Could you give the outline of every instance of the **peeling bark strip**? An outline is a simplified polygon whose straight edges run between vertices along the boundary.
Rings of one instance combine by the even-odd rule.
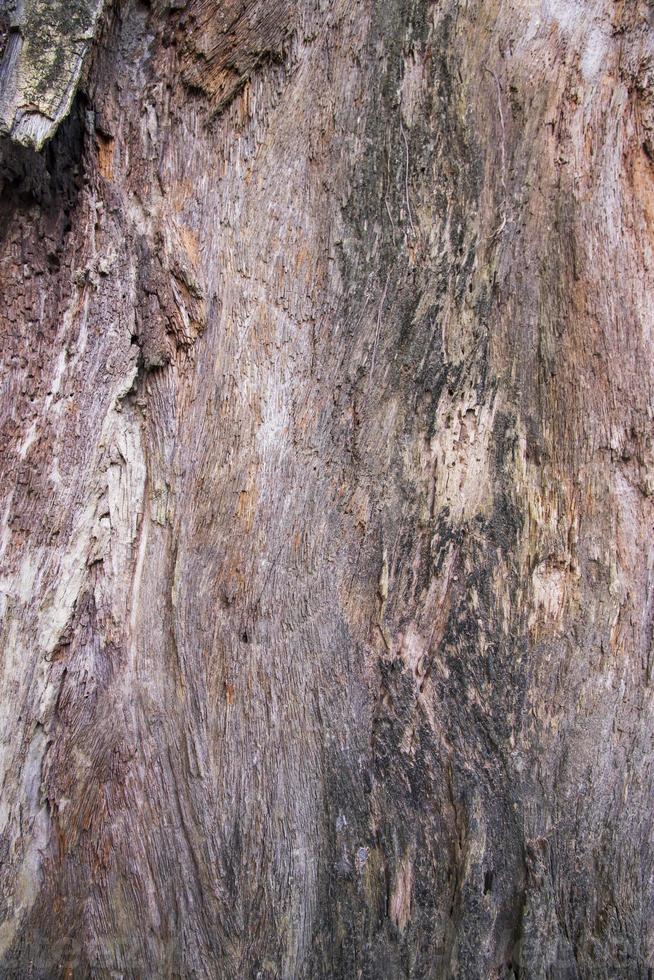
[[[18,143],[39,149],[52,137],[61,121],[69,112],[89,45],[93,37],[104,0],[0,0],[0,17],[2,21],[2,46],[0,50],[0,134],[8,135]]]
[[[61,4],[26,0],[2,7],[0,288],[2,292],[0,799],[0,975],[7,978],[649,978],[654,967],[652,766],[653,516],[654,12],[646,1],[382,0],[167,0]]]

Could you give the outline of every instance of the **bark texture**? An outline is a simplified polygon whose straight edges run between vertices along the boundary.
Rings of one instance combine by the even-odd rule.
[[[0,796],[0,975],[4,978],[651,978],[654,966],[652,761],[653,507],[654,11],[646,0],[130,0],[60,4],[27,0],[5,6],[1,90],[0,284],[2,289]],[[47,16],[49,57],[27,29]]]

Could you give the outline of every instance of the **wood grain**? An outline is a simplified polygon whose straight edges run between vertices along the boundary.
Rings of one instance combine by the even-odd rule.
[[[6,978],[449,978],[649,978],[654,965],[652,919],[653,343],[652,327],[653,19],[645,0],[296,1],[124,0],[103,10],[70,113],[41,153],[6,137],[0,151],[0,280],[3,298],[0,427],[1,796],[0,973]]]

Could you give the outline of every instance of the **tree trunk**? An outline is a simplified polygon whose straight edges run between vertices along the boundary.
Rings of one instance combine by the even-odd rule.
[[[651,978],[654,965],[654,866],[652,792],[654,318],[654,8],[645,0],[126,0],[5,0],[0,43],[2,356],[0,549],[2,560],[0,971],[2,978]]]

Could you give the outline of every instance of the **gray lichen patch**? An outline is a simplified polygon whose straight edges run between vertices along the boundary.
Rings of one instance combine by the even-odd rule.
[[[40,149],[53,134],[69,110],[75,93],[86,54],[94,35],[104,0],[0,0],[0,11],[7,25],[7,35],[0,63],[0,133],[24,145]]]

